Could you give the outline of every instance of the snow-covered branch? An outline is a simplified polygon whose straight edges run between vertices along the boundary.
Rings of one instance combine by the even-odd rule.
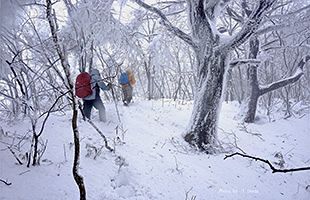
[[[188,44],[195,48],[196,48],[196,44],[193,41],[190,35],[187,34],[178,28],[172,25],[172,24],[168,19],[164,13],[157,8],[149,5],[140,0],[132,0],[142,7],[149,11],[153,13],[156,13],[161,19],[163,24],[169,31],[173,33]]]
[[[262,95],[264,94],[272,91],[285,86],[289,84],[291,84],[299,80],[303,74],[303,68],[306,63],[310,60],[310,56],[307,56],[299,62],[298,67],[294,75],[291,76],[281,80],[277,81],[265,86],[261,86],[260,89],[260,94]]]
[[[210,0],[208,1],[204,1],[204,10],[205,14],[210,20],[214,20],[220,12],[218,11],[222,8],[226,6],[225,5],[231,0]]]
[[[245,23],[239,33],[236,34],[234,38],[233,38],[227,43],[223,44],[220,48],[223,49],[230,48],[234,48],[245,42],[248,38],[255,33],[259,26],[259,25],[263,18],[265,13],[275,2],[275,0],[260,0],[256,7],[253,11],[249,17],[249,18]]]
[[[294,11],[290,12],[286,14],[282,14],[274,15],[267,17],[270,19],[276,19],[286,17],[291,17],[291,16],[299,14],[304,11],[309,11],[310,9],[310,5],[306,5],[308,6],[305,6],[301,8]]]
[[[278,24],[280,25],[274,25],[268,26],[264,28],[257,30],[256,34],[261,35],[262,35],[269,32],[274,31],[276,31],[286,28],[294,26],[292,25]]]
[[[236,60],[232,60],[230,63],[230,67],[234,67],[238,65],[249,64],[257,64],[261,63],[261,60],[255,59],[238,59]]]

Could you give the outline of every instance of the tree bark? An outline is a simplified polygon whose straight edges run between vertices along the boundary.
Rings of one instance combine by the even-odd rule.
[[[257,105],[258,99],[260,95],[260,91],[258,82],[257,73],[257,69],[258,65],[254,65],[250,64],[248,69],[250,92],[248,103],[248,108],[245,119],[244,120],[245,122],[250,123],[254,122]],[[259,48],[259,41],[258,39],[255,35],[254,37],[250,39],[250,48],[249,59],[256,59],[258,54]]]
[[[188,131],[184,138],[186,141],[202,150],[206,151],[208,153],[213,153],[214,151],[213,147],[216,143],[217,137],[216,131],[217,127],[218,114],[221,103],[221,98],[223,90],[224,77],[225,73],[225,67],[226,57],[223,53],[218,55],[214,55],[211,61],[205,63],[206,67],[210,69],[205,78],[202,73],[199,79],[199,85],[195,97],[194,105],[190,122]]]

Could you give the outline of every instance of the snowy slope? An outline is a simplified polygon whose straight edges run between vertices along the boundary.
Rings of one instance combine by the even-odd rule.
[[[113,154],[103,149],[94,160],[94,148],[100,149],[103,143],[101,138],[91,126],[86,122],[79,120],[82,156],[80,172],[84,177],[88,199],[97,200],[105,199],[112,200],[145,200],[149,199],[166,200],[178,200],[196,198],[196,200],[219,199],[294,199],[303,200],[310,199],[310,171],[282,174],[272,174],[267,165],[239,157],[223,160],[225,153],[215,155],[207,155],[193,151],[183,140],[181,136],[186,127],[192,107],[191,103],[177,104],[171,101],[137,101],[132,105],[128,107],[119,106],[122,124],[118,122],[114,104],[106,104],[108,123],[99,122],[96,112],[94,121],[109,139],[109,144],[115,148],[117,153]],[[17,143],[17,139],[13,141],[13,135],[25,135],[30,126],[27,120],[17,122],[13,124],[0,124],[5,133],[0,135],[0,178],[13,182],[9,187],[0,182],[0,199],[10,200],[57,199],[78,199],[78,191],[71,174],[71,168],[73,151],[71,143],[72,139],[72,133],[70,125],[70,112],[65,115],[55,115],[51,117],[42,138],[48,140],[48,146],[40,167],[29,167],[17,165],[15,159],[6,147],[9,143]],[[284,158],[286,168],[310,166],[310,150],[309,146],[310,136],[310,118],[309,114],[300,119],[284,119],[269,123],[264,121],[244,127],[235,116],[238,111],[238,105],[223,103],[219,126],[220,128],[219,138],[225,150],[240,151],[233,146],[237,144],[239,148],[249,154],[265,158],[271,161],[279,161],[274,155],[280,151]],[[118,136],[121,140],[116,140],[116,129],[118,125],[123,127],[118,129]],[[27,142],[21,149],[30,149]]]

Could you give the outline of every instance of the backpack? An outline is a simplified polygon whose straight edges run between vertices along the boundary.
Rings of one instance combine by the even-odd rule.
[[[123,85],[128,84],[129,84],[129,80],[128,76],[126,72],[122,72],[124,73],[121,73],[119,80],[119,83]]]
[[[127,71],[129,82],[131,86],[135,85],[136,81],[134,76],[131,70]]]
[[[86,72],[82,72],[77,76],[75,84],[75,92],[76,96],[81,97],[79,98],[84,98],[92,94],[91,81],[91,76]]]

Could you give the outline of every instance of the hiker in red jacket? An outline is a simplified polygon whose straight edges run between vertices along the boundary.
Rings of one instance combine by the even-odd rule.
[[[89,120],[91,116],[91,112],[93,105],[99,112],[99,117],[100,121],[106,122],[106,114],[104,105],[100,97],[100,89],[104,91],[107,90],[111,89],[111,85],[110,84],[106,85],[103,81],[98,70],[96,69],[92,69],[90,74],[91,76],[91,83],[92,93],[89,95],[83,98],[83,110],[85,117],[87,117]]]

